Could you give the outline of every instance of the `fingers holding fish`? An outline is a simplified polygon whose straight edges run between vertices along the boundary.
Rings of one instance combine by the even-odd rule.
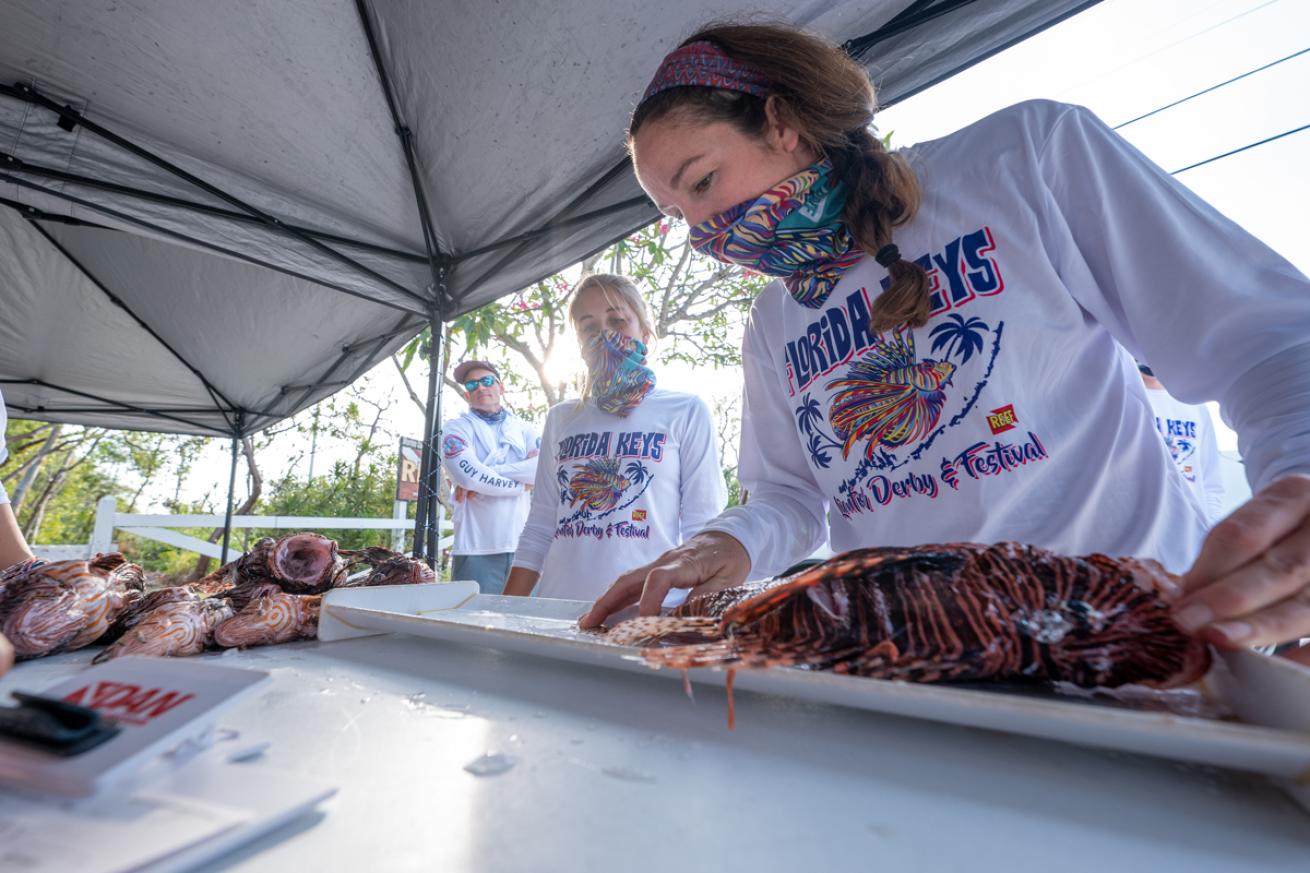
[[[1289,642],[1310,635],[1310,476],[1287,475],[1271,483],[1211,530],[1203,545],[1201,554],[1182,581],[1188,594],[1176,605],[1177,620],[1189,629],[1202,631],[1210,641],[1227,648]]]

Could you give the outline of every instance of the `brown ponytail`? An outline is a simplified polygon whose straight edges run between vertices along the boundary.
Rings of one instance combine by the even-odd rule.
[[[710,41],[735,60],[759,69],[770,82],[769,98],[780,120],[800,133],[802,141],[818,154],[828,157],[849,191],[843,219],[859,246],[870,256],[892,243],[892,229],[913,219],[920,202],[920,188],[911,168],[899,155],[887,151],[871,130],[876,104],[873,86],[864,70],[837,47],[823,39],[784,25],[752,24],[717,24],[704,27],[681,44]],[[765,100],[749,94],[703,87],[679,87],[662,91],[641,104],[634,113],[628,133],[629,146],[642,123],[672,114],[702,121],[725,121],[749,136],[762,137],[766,121]],[[890,285],[873,303],[872,326],[879,331],[902,325],[921,326],[929,317],[929,290],[926,271],[915,262],[899,258],[889,265]]]

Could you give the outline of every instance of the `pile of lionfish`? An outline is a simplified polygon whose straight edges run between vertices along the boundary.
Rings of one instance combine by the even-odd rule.
[[[608,630],[607,640],[623,645],[645,646],[644,657],[653,668],[723,666],[732,669],[789,666],[913,682],[982,681],[1069,682],[1085,688],[1111,688],[1133,684],[1159,689],[1178,688],[1200,679],[1210,667],[1209,647],[1174,623],[1169,608],[1180,592],[1175,578],[1153,561],[1095,555],[1074,558],[1018,543],[983,544],[959,543],[902,548],[868,548],[848,552],[788,578],[727,589],[691,599],[665,616],[630,619]]]
[[[386,549],[339,550],[336,541],[315,533],[297,533],[277,539],[263,538],[247,553],[194,583],[145,591],[143,570],[114,552],[90,560],[26,561],[0,573],[0,632],[11,641],[18,659],[29,659],[99,644],[109,646],[95,657],[96,662],[127,654],[167,656],[195,655],[211,647],[231,648],[274,644],[316,637],[323,592],[335,587],[411,584],[435,581],[427,564]]]

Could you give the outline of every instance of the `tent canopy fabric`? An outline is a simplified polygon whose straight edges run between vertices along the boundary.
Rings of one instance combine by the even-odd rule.
[[[628,114],[661,56],[710,14],[695,0],[581,0],[560,4],[513,0],[496,3],[351,0],[0,0],[0,389],[16,416],[110,426],[229,436],[256,432],[338,390],[439,317],[448,319],[530,284],[632,232],[656,217],[625,160],[622,134]],[[884,104],[895,102],[1088,6],[1088,0],[728,0],[712,10],[717,18],[754,13],[802,24],[843,42],[873,73]]]

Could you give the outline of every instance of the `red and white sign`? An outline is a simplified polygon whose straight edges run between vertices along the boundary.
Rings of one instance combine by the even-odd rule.
[[[52,687],[21,689],[92,708],[119,723],[121,732],[99,746],[70,757],[58,757],[42,749],[14,740],[0,739],[0,782],[44,793],[66,796],[87,796],[132,773],[163,752],[212,728],[216,714],[269,680],[269,673],[218,665],[196,659],[127,656],[94,666]]]
[[[165,714],[180,705],[195,698],[195,694],[184,690],[159,687],[145,687],[135,684],[111,681],[101,681],[78,689],[63,698],[67,702],[89,707],[120,722],[142,725]]]

